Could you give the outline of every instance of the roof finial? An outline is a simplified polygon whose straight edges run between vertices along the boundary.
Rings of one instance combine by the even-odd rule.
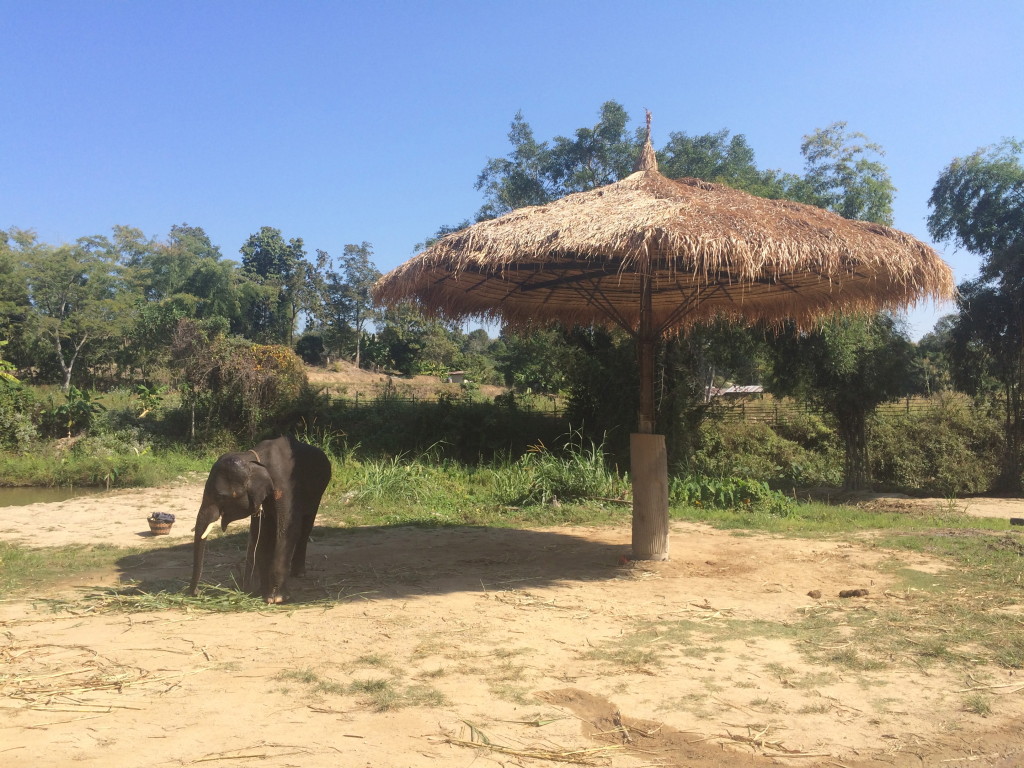
[[[645,141],[634,167],[634,172],[643,171],[658,171],[656,156],[651,141],[651,120],[652,116],[650,110],[646,110],[646,127],[647,131]]]

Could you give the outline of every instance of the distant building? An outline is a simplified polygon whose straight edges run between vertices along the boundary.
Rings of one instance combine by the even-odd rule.
[[[719,397],[723,397],[733,400],[738,400],[763,395],[764,389],[762,385],[739,385],[720,388],[718,387],[707,387],[705,391],[705,399],[709,402],[712,398]]]
[[[461,384],[465,382],[466,371],[451,371],[446,375],[445,383]]]

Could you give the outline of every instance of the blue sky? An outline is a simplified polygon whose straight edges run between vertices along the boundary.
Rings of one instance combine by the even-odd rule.
[[[638,124],[646,108],[654,114],[654,143],[661,147],[673,130],[696,134],[725,129],[747,136],[759,166],[802,173],[801,138],[839,119],[880,145],[896,187],[895,226],[927,241],[927,200],[937,176],[952,159],[1011,135],[1024,139],[1024,2],[1017,0],[843,2],[778,0],[610,2],[449,0],[352,2],[0,0],[0,227],[33,228],[46,243],[66,242],[125,223],[162,239],[173,224],[201,225],[228,258],[262,225],[305,240],[307,250],[340,253],[345,243],[371,242],[382,272],[406,260],[438,227],[471,217],[483,202],[473,183],[487,159],[508,153],[508,124],[519,109],[542,140],[594,123],[603,101],[619,100]],[[938,245],[960,281],[976,273],[977,257]],[[914,339],[952,308],[925,306],[908,315]]]

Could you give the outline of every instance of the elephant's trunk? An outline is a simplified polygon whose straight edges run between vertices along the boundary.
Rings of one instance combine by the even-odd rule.
[[[189,590],[189,595],[197,596],[199,581],[202,574],[206,545],[206,539],[215,524],[220,517],[220,511],[215,505],[203,503],[197,516],[194,537],[194,545],[192,578]]]

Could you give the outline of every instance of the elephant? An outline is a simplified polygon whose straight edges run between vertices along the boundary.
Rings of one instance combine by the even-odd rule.
[[[307,544],[322,497],[331,477],[331,463],[323,451],[286,435],[260,442],[249,451],[228,453],[219,457],[213,466],[206,483],[194,531],[193,568],[189,594],[197,595],[208,536],[219,519],[222,532],[233,521],[250,517],[249,538],[243,576],[243,589],[256,593],[255,578],[258,572],[258,592],[267,604],[283,603],[285,583],[289,568],[292,576],[304,576]]]

